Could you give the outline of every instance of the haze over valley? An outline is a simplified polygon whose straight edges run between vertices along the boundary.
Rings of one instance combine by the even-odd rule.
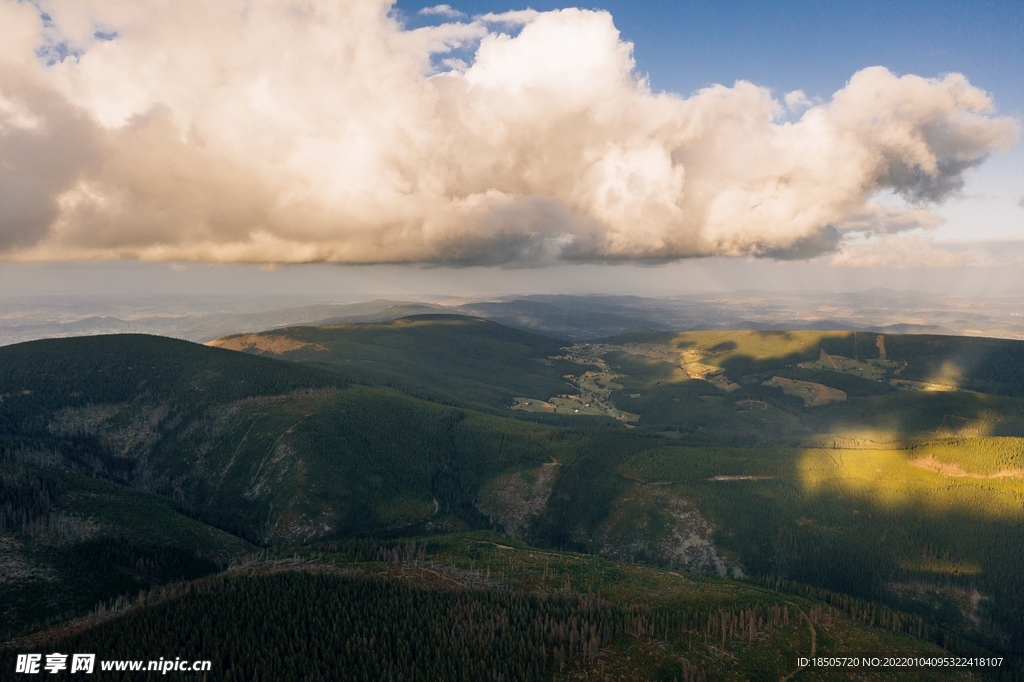
[[[450,296],[421,296],[414,300],[372,299],[357,303],[336,303],[325,297],[146,296],[41,296],[0,298],[0,346],[34,339],[110,333],[148,333],[204,343],[227,334],[261,331],[285,326],[382,321],[413,314],[434,312],[475,316],[562,339],[578,341],[631,332],[712,329],[822,329],[930,333],[1024,339],[1024,305],[1016,294],[962,296],[878,289],[859,292],[767,291],[740,291],[667,297],[551,295],[504,296],[489,300],[455,300]]]

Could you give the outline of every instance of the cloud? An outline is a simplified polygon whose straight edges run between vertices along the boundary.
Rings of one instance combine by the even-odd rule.
[[[944,223],[946,219],[936,215],[926,208],[911,206],[893,206],[870,201],[862,210],[851,212],[844,222],[844,229],[850,233],[866,233],[893,234],[921,228],[926,229],[933,229]]]
[[[503,24],[511,26],[523,26],[535,20],[541,13],[531,9],[525,10],[515,10],[498,13],[486,13],[474,17],[475,21],[487,24]]]
[[[787,109],[794,112],[798,112],[813,106],[813,103],[802,90],[796,90],[785,94],[784,101]]]
[[[928,206],[960,192],[966,171],[1017,141],[1017,123],[995,115],[990,97],[956,73],[934,80],[873,67],[857,72],[828,102],[812,103],[792,92],[782,104],[766,89],[747,82],[708,87],[688,97],[652,91],[635,69],[631,44],[622,40],[608,12],[572,9],[495,14],[409,31],[393,16],[388,0],[223,2],[140,0],[41,0],[36,4],[0,0],[0,258],[15,260],[135,258],[166,261],[490,264],[533,265],[564,261],[659,261],[715,255],[808,258],[836,249],[854,233],[892,233],[938,223]],[[784,120],[785,107],[803,110],[797,121]],[[891,193],[901,198],[901,208],[878,199]]]
[[[841,251],[831,258],[832,266],[864,268],[904,267],[927,268],[987,267],[999,264],[995,258],[983,248],[984,244],[941,244],[920,235],[897,236],[893,235],[883,235],[867,243],[844,245]]]
[[[440,4],[435,6],[423,8],[417,13],[421,15],[434,16],[440,16],[448,18],[461,18],[466,16],[466,13],[453,9],[449,4]]]
[[[1024,194],[1022,194],[1018,201],[1018,206],[1024,209]]]

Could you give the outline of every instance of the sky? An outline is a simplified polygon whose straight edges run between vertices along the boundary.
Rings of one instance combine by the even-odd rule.
[[[1024,272],[1024,9],[1012,2],[599,2],[580,7],[558,3],[327,1],[0,0],[0,291],[7,294],[232,291],[349,296],[438,293],[467,296],[550,292],[671,294],[691,290],[896,287],[932,290],[1020,290]]]

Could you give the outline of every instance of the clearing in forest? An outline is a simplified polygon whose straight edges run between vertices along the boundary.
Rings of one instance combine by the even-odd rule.
[[[873,380],[882,380],[890,370],[898,368],[899,364],[884,359],[884,345],[879,345],[882,355],[882,359],[864,361],[856,360],[833,354],[827,353],[824,349],[820,349],[820,355],[818,361],[801,363],[797,366],[804,369],[821,369],[854,375]]]
[[[515,403],[511,409],[524,411],[585,416],[607,416],[629,424],[638,421],[640,415],[619,410],[609,403],[589,400],[580,396],[566,395],[552,397],[547,401],[524,397],[518,397],[514,398]]]
[[[779,387],[787,394],[802,398],[806,406],[817,406],[835,402],[845,401],[848,395],[843,391],[816,383],[789,379],[783,377],[775,376],[771,380],[764,382],[765,386]]]
[[[729,380],[721,368],[697,362],[686,363],[681,366],[689,378],[707,381],[721,390],[725,392],[730,393],[740,388],[740,385]]]
[[[267,352],[279,355],[288,352],[309,348],[316,351],[330,351],[327,347],[320,344],[301,341],[280,333],[271,334],[244,334],[217,339],[204,344],[213,347],[217,347],[229,350],[239,351],[254,350],[262,352]]]
[[[588,371],[575,380],[582,394],[598,394],[602,397],[607,398],[611,391],[624,388],[621,384],[615,382],[616,375],[609,372],[598,372]]]

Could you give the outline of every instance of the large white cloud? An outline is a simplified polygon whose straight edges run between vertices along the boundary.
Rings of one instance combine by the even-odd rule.
[[[39,0],[37,4],[0,0],[0,257],[11,259],[123,258],[273,262],[545,263],[560,260],[663,260],[706,255],[812,256],[829,251],[849,232],[892,232],[937,222],[925,207],[959,190],[965,170],[1016,141],[1017,123],[995,115],[990,97],[956,73],[937,79],[894,75],[880,66],[861,70],[827,103],[814,105],[799,91],[779,100],[755,84],[715,85],[687,97],[653,92],[634,69],[631,44],[622,41],[609,13],[573,9],[492,15],[410,31],[390,15],[388,0],[176,0]],[[873,200],[890,192],[902,198],[896,205]]]

